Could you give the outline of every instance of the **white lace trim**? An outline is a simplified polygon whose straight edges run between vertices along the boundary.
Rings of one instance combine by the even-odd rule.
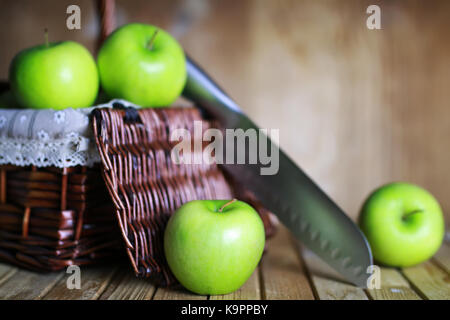
[[[9,164],[20,166],[34,165],[40,167],[54,166],[59,168],[76,166],[79,165],[92,167],[95,163],[100,162],[100,156],[94,142],[89,141],[90,139],[79,136],[77,137],[67,137],[63,139],[57,139],[49,141],[36,141],[25,139],[16,139],[4,138],[0,140],[0,165]]]
[[[89,122],[89,114],[94,108],[105,107],[112,107],[115,102],[127,106],[140,107],[124,100],[115,99],[107,103],[84,109],[68,109],[60,111],[52,110],[8,109],[0,110],[0,165],[12,164],[18,166],[25,166],[34,165],[40,167],[46,167],[53,166],[61,168],[81,165],[90,167],[101,161]]]

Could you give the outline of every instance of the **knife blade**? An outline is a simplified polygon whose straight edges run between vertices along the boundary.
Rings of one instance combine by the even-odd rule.
[[[279,169],[276,175],[261,175],[262,164],[222,164],[223,168],[233,177],[254,193],[260,202],[268,209],[273,212],[295,237],[341,274],[350,282],[360,287],[366,287],[370,275],[367,271],[373,260],[369,244],[360,230],[344,212],[277,146],[268,138],[268,150],[274,150],[279,153]],[[187,56],[187,82],[182,95],[192,101],[208,116],[218,120],[224,128],[249,130],[247,129],[260,130],[245,114],[237,104],[191,59]]]

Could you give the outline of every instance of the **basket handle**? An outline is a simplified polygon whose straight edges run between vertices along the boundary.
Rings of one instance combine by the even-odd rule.
[[[106,38],[115,28],[116,23],[115,18],[115,0],[97,0],[97,13],[100,19],[100,34],[98,40],[97,47],[97,51],[103,42]]]

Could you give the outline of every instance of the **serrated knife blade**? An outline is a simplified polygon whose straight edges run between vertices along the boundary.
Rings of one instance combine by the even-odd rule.
[[[252,191],[265,207],[273,212],[285,226],[289,229],[296,239],[300,241],[346,278],[350,282],[360,287],[366,287],[370,275],[367,271],[369,266],[373,264],[372,255],[368,242],[360,230],[351,220],[282,150],[273,144],[274,150],[279,150],[279,169],[276,175],[261,175],[262,164],[222,164],[224,169],[247,188]],[[183,96],[194,102],[208,115],[219,120],[224,128],[246,130],[250,129],[259,130],[257,126],[244,114],[236,103],[195,63],[187,56],[187,82],[183,92]],[[272,142],[268,138],[268,146],[272,146]]]

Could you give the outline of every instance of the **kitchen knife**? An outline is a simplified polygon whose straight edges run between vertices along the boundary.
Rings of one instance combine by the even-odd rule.
[[[255,194],[259,201],[268,209],[278,216],[279,220],[291,231],[293,235],[349,281],[361,287],[366,287],[369,276],[368,268],[373,262],[370,248],[366,239],[359,229],[348,217],[287,155],[268,139],[268,150],[274,150],[279,151],[279,169],[276,175],[261,175],[262,164],[222,164],[223,168],[234,178]],[[219,120],[223,128],[246,130],[250,129],[259,130],[257,126],[244,114],[236,103],[198,66],[187,56],[187,82],[184,90],[183,96],[196,103],[207,115]]]

